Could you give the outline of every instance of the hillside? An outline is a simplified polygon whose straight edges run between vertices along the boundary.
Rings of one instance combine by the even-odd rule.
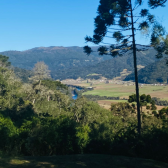
[[[67,70],[55,71],[52,72],[52,77],[55,79],[59,79],[61,80],[69,78],[77,79],[79,77],[86,79],[84,78],[92,78],[97,79],[101,76],[111,79],[117,76],[120,76],[120,72],[124,71],[123,70],[123,69],[127,69],[129,71],[133,71],[133,58],[132,54],[128,53],[121,57],[112,58],[109,60],[104,61],[97,64],[86,67],[76,68],[72,68]],[[152,49],[149,50],[144,52],[137,52],[137,64],[142,66],[146,66],[156,61],[155,56],[155,51]],[[95,75],[93,76],[88,74],[95,74],[102,74],[100,75]]]
[[[168,66],[166,64],[166,60],[164,59],[162,60],[161,60],[157,62],[151,64],[142,69],[138,72],[138,81],[141,83],[146,83],[150,84],[155,83],[167,83],[168,81]],[[134,82],[134,73],[133,73],[129,75],[125,78],[125,81],[133,80]]]
[[[23,82],[27,83],[28,81],[29,83],[29,79],[28,78],[33,75],[33,72],[30,70],[28,70],[16,67],[12,67],[13,70],[16,76],[20,78],[22,81]]]
[[[44,61],[48,65],[50,70],[51,70],[51,74],[52,78],[61,80],[65,79],[70,78],[76,79],[80,77],[85,79],[86,78],[93,78],[97,79],[101,76],[111,79],[117,76],[120,76],[120,72],[122,72],[124,68],[129,71],[133,71],[133,57],[131,52],[126,53],[124,56],[120,57],[113,58],[109,56],[100,56],[95,51],[92,55],[88,56],[84,53],[82,47],[39,47],[28,50],[24,51],[9,51],[1,52],[0,54],[8,56],[11,63],[14,67],[16,67],[29,70],[33,68],[34,64],[40,61]],[[155,52],[152,48],[147,51],[137,52],[137,63],[142,66],[146,66],[156,61],[155,56]],[[22,73],[27,75],[25,76],[29,76],[29,72]],[[95,73],[99,75],[93,75],[95,76],[89,75]],[[18,72],[22,70],[17,69]]]
[[[93,53],[92,55],[88,57],[83,51],[83,47],[56,47],[52,46],[50,47],[39,47],[24,51],[10,51],[0,52],[1,55],[9,56],[9,60],[14,67],[17,67],[25,69],[32,69],[34,65],[35,64],[40,61],[44,61],[49,67],[50,71],[57,70],[68,69],[74,67],[81,67],[93,65],[105,60],[110,59],[109,55],[105,57],[99,57],[98,53]]]

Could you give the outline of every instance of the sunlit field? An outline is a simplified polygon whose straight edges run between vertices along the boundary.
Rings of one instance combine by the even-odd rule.
[[[118,84],[95,84],[94,86],[93,84],[94,90],[83,93],[83,95],[90,95],[88,94],[95,95],[103,96],[116,97],[120,97],[120,99],[124,98],[128,98],[130,94],[135,94],[135,86],[133,85],[130,86]],[[144,85],[139,87],[140,94],[150,94],[152,98],[153,97],[156,97],[161,99],[168,100],[168,86],[156,86],[148,85]]]

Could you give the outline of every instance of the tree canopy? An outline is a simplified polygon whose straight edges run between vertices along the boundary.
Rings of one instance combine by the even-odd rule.
[[[91,42],[95,44],[103,44],[103,46],[98,47],[97,52],[98,50],[99,55],[110,55],[114,57],[118,55],[120,56],[130,50],[133,50],[134,61],[135,81],[137,101],[138,121],[138,132],[140,133],[141,126],[140,115],[139,89],[138,84],[138,79],[136,55],[136,51],[147,50],[149,46],[139,45],[142,47],[140,48],[136,47],[135,40],[135,31],[139,30],[144,31],[149,30],[151,26],[153,30],[151,38],[165,34],[164,33],[163,29],[156,21],[154,15],[151,15],[148,9],[141,8],[143,0],[131,1],[133,0],[100,0],[100,4],[97,11],[98,14],[94,21],[95,28],[93,37],[87,36],[85,37],[86,42]],[[160,6],[164,6],[166,1],[160,0],[148,0],[148,6],[153,9]],[[116,40],[116,44],[103,43],[104,37],[113,38]],[[88,56],[94,51],[88,46],[84,46],[84,51]],[[138,16],[134,13],[139,6],[141,9]],[[133,2],[136,4],[133,6]],[[153,41],[153,39],[150,40]]]

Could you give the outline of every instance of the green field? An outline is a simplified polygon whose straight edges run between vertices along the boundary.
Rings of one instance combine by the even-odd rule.
[[[61,156],[41,157],[25,157],[5,158],[0,158],[0,168],[168,168],[168,164],[152,160],[148,160],[139,158],[126,157],[122,156],[100,155],[97,155],[93,154],[94,155],[69,155]]]
[[[105,100],[108,102],[112,102],[110,103],[115,102],[113,103],[117,102],[124,103],[129,101],[127,100]]]
[[[89,95],[89,94],[93,95],[106,96],[113,97],[117,97],[124,98],[122,97],[128,98],[129,95],[134,94],[135,94],[135,87],[134,85],[130,86],[121,85],[113,84],[96,84],[92,87],[94,87],[94,90],[83,93],[83,95]],[[149,94],[153,97],[157,97],[166,100],[168,100],[168,86],[156,86],[146,85],[144,86],[139,88],[140,94]]]

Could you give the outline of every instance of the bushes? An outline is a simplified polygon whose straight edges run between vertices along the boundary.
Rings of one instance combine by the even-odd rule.
[[[56,118],[50,117],[33,117],[28,120],[24,120],[21,126],[17,128],[9,118],[4,118],[1,114],[0,121],[0,151],[9,154],[17,154],[38,156],[51,155],[60,155],[86,153],[119,154],[120,155],[134,156],[155,159],[167,162],[168,158],[168,146],[167,141],[168,137],[167,124],[163,121],[154,117],[149,118],[147,117],[143,119],[142,130],[141,136],[138,136],[136,126],[136,120],[131,120],[132,116],[127,115],[123,121],[123,114],[116,116],[112,115],[109,111],[102,110],[97,107],[93,108],[94,103],[86,103],[81,110],[82,112],[85,108],[86,113],[85,114],[89,118],[84,118],[77,123],[72,116],[60,116]],[[132,112],[129,106],[127,113]],[[91,121],[92,114],[94,116]],[[123,107],[125,107],[126,103]]]
[[[135,113],[135,105],[129,105],[129,103],[119,103],[111,106],[111,111],[101,108],[96,102],[89,102],[83,97],[78,98],[76,101],[69,99],[67,95],[63,95],[59,90],[51,90],[57,86],[66,90],[60,83],[48,81],[43,81],[41,87],[38,91],[29,85],[25,85],[25,87],[21,87],[21,83],[15,81],[14,85],[10,84],[11,81],[6,80],[2,74],[0,74],[0,90],[0,104],[1,108],[0,113],[0,151],[5,154],[24,155],[36,155],[40,156],[49,155],[60,155],[86,153],[93,153],[116,154],[132,156],[137,156],[157,159],[165,161],[168,160],[166,151],[168,151],[168,147],[166,139],[168,139],[168,134],[167,130],[168,122],[167,118],[168,112],[167,108],[160,110],[159,113],[153,112],[155,116],[151,117],[144,116],[142,123],[142,135],[139,137],[136,131],[137,119]],[[156,102],[152,101],[150,95],[141,95],[141,102],[143,103],[150,102],[154,107]],[[130,96],[130,102],[135,101],[135,95]]]
[[[6,118],[1,115],[0,116],[0,150],[6,153],[8,153],[12,151],[12,148],[14,144],[15,135],[17,135],[17,130],[10,118]]]
[[[35,117],[30,120],[24,122],[20,128],[16,128],[11,120],[0,117],[0,135],[1,133],[0,142],[0,151],[10,154],[14,154],[12,153],[19,154],[37,156],[55,155],[62,154],[66,155],[67,154],[81,153],[89,141],[89,134],[90,130],[89,126],[81,126],[73,120],[65,116],[61,116],[57,118],[45,117],[47,118],[37,118]]]
[[[22,127],[24,131],[25,129],[29,130],[28,132],[28,136],[26,137],[25,146],[25,153],[28,153],[29,155],[38,156],[50,155],[65,154],[70,154],[77,153],[78,151],[77,141],[76,132],[76,122],[67,117],[63,116],[61,116],[57,118],[51,118],[49,117],[38,120],[38,123],[37,120],[35,124],[33,127],[33,122],[31,123],[27,122],[26,126]]]

